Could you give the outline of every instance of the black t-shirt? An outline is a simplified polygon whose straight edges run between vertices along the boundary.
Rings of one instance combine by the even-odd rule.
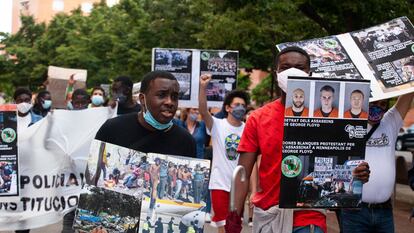
[[[118,105],[118,107],[117,114],[120,115],[132,113],[137,113],[141,110],[141,106],[139,104],[135,104],[133,107],[129,108],[125,107],[122,105]]]
[[[196,158],[196,147],[194,138],[184,129],[174,124],[168,131],[151,131],[143,127],[138,121],[138,117],[137,113],[130,113],[113,118],[106,121],[99,130],[95,138],[102,141],[133,149],[139,151],[146,153],[150,152],[155,153],[192,157]]]

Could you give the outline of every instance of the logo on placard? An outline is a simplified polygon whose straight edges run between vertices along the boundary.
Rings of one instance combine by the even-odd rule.
[[[336,41],[332,39],[327,39],[324,41],[324,45],[328,48],[336,48],[337,46],[337,41]]]
[[[8,143],[9,143],[13,142],[16,138],[17,134],[16,136],[16,131],[14,129],[10,128],[6,128],[4,129],[3,129],[1,133],[1,137],[3,141],[3,142]]]
[[[411,47],[412,52],[414,53],[414,43]]]
[[[361,126],[357,126],[349,125],[349,124],[345,126],[345,130],[349,135],[349,137],[350,139],[355,138],[364,138],[364,137],[366,134],[366,129]]]
[[[202,52],[200,56],[201,56],[201,59],[205,61],[209,60],[210,56],[211,55],[207,52]]]
[[[298,176],[301,173],[302,169],[302,163],[300,159],[296,156],[291,155],[286,157],[282,160],[281,168],[282,172],[282,174],[285,176],[291,178]]]

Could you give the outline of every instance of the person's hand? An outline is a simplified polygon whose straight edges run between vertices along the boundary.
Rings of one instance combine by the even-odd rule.
[[[111,99],[111,100],[108,101],[108,106],[112,108],[113,109],[116,107],[117,103],[117,101]]]
[[[69,85],[72,86],[76,83],[76,79],[75,81],[74,76],[76,74],[72,74],[69,79],[68,82]]]
[[[204,74],[200,76],[200,85],[202,88],[206,88],[212,77],[211,74]]]
[[[230,212],[226,219],[225,230],[226,233],[240,233],[242,229],[242,223],[241,218],[237,213],[233,211],[234,212]]]
[[[368,182],[370,174],[370,171],[369,166],[367,162],[362,162],[353,170],[352,175],[363,182],[361,183],[365,183]]]

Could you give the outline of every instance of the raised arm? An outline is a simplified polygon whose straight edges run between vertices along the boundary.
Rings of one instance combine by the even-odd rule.
[[[399,112],[402,118],[403,119],[404,119],[407,113],[410,108],[414,95],[414,93],[408,93],[410,94],[406,94],[401,96],[397,99],[396,105],[395,103],[396,108]]]
[[[207,129],[211,132],[211,131],[213,124],[213,119],[209,112],[208,113],[207,103],[206,90],[207,86],[211,79],[211,75],[209,74],[204,74],[200,76],[200,80],[199,99],[199,111],[206,125]]]

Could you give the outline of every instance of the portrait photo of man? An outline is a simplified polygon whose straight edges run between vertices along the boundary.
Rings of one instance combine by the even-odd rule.
[[[293,106],[286,108],[285,112],[285,116],[305,117],[308,117],[309,115],[309,111],[308,107],[305,106],[305,92],[304,90],[300,88],[295,88],[297,89],[293,90],[291,97],[292,97],[291,101]]]
[[[344,112],[344,118],[354,118],[367,119],[368,117],[368,113],[363,109],[365,98],[364,94],[361,90],[357,89],[353,91],[352,90],[350,97],[350,109]]]
[[[314,117],[318,117],[337,118],[338,116],[338,108],[334,106],[335,101],[335,89],[330,85],[325,85],[320,88],[320,93],[319,97],[320,101],[320,107],[315,110],[314,113]],[[315,97],[316,102],[318,98]]]

